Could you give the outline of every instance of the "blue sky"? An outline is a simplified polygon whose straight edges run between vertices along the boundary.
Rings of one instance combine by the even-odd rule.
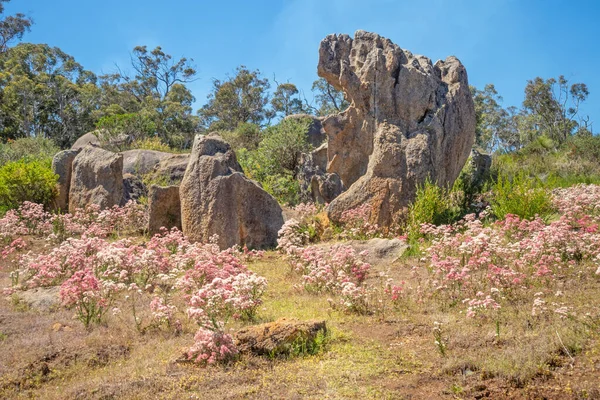
[[[127,67],[131,49],[136,45],[161,46],[168,54],[193,58],[200,78],[190,85],[199,107],[205,102],[213,78],[223,78],[241,64],[260,69],[264,76],[294,83],[311,99],[310,86],[316,75],[319,41],[329,33],[353,33],[358,29],[376,32],[389,38],[401,47],[435,60],[455,54],[466,66],[471,84],[481,88],[487,83],[493,83],[504,98],[503,106],[521,105],[526,80],[539,76],[547,78],[563,74],[571,83],[582,82],[587,84],[591,94],[581,112],[591,116],[595,132],[600,131],[600,38],[597,27],[600,14],[600,1],[518,0],[431,0],[427,1],[373,0],[268,0],[238,1],[172,0],[168,2],[156,0],[12,0],[6,7],[6,13],[23,12],[34,18],[35,24],[23,40],[60,47],[88,69],[98,73],[114,71],[114,63]]]

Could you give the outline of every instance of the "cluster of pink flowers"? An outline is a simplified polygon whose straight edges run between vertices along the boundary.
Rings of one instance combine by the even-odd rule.
[[[379,236],[380,228],[377,224],[370,223],[371,207],[369,204],[364,204],[358,207],[344,211],[341,216],[340,221],[344,228],[344,230],[340,236],[344,239],[355,239],[353,238],[361,239]]]
[[[95,205],[90,205],[82,209],[78,209],[73,213],[55,214],[45,211],[43,205],[29,202],[25,202],[16,210],[9,210],[0,220],[0,242],[9,242],[19,236],[37,236],[46,237],[59,243],[69,237],[76,236],[87,236],[104,237],[138,233],[144,230],[147,224],[147,215],[145,207],[131,200],[123,207],[116,206],[102,211]]]
[[[563,214],[548,223],[539,218],[524,220],[514,215],[507,215],[505,219],[488,225],[473,215],[468,215],[457,224],[440,226],[422,225],[422,231],[432,243],[425,251],[428,269],[433,275],[429,283],[435,292],[444,293],[454,300],[458,300],[468,305],[467,316],[472,317],[484,310],[500,308],[501,298],[512,297],[518,292],[540,285],[553,288],[561,277],[572,274],[580,277],[594,275],[595,265],[600,256],[600,215],[597,211],[600,204],[600,187],[592,185],[580,185],[558,190],[554,194],[554,205]],[[534,313],[544,305],[538,300],[539,305],[534,304]]]
[[[200,328],[195,335],[194,340],[194,345],[187,350],[186,355],[188,360],[191,360],[201,365],[209,365],[217,363],[225,363],[235,359],[238,352],[231,335],[224,333],[220,330],[213,330]]]
[[[309,239],[307,234],[302,229],[300,222],[294,219],[290,219],[284,223],[278,234],[278,244],[277,248],[285,254],[291,255],[300,250],[304,246],[308,244]]]
[[[190,243],[178,229],[155,234],[146,244],[138,244],[127,238],[112,241],[102,238],[84,235],[80,238],[69,238],[46,254],[37,255],[27,254],[21,258],[18,270],[22,282],[14,282],[14,289],[61,285],[60,294],[64,305],[75,309],[79,318],[86,326],[99,321],[120,295],[129,303],[137,329],[143,330],[149,327],[172,326],[177,325],[176,317],[180,311],[170,300],[177,295],[187,304],[187,315],[200,326],[199,338],[189,354],[194,354],[195,359],[209,364],[223,359],[225,355],[235,355],[235,350],[222,329],[230,317],[253,319],[268,284],[266,280],[248,270],[241,260],[262,256],[262,252],[233,248],[221,251],[215,243]],[[226,346],[227,352],[215,351],[215,344]],[[119,315],[122,309],[114,307],[112,312]],[[151,320],[144,326],[144,316]]]
[[[313,216],[317,214],[320,211],[318,206],[314,203],[301,203],[293,207],[293,212],[294,211],[299,214],[299,216],[301,219]]]
[[[351,246],[335,245],[328,249],[312,246],[300,249],[291,255],[290,262],[294,270],[302,275],[302,284],[306,291],[315,293],[330,292],[332,293],[339,292],[343,284],[347,282],[351,282],[356,285],[361,285],[366,278],[371,266],[364,261],[367,252],[357,253]]]

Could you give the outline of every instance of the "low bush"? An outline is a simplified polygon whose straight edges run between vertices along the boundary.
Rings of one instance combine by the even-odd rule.
[[[47,207],[52,205],[57,194],[57,175],[52,172],[50,160],[32,160],[20,159],[22,160],[7,163],[0,167],[0,212],[16,208],[23,202],[28,201],[42,204]]]
[[[405,232],[408,237],[410,243],[415,243],[421,236],[421,224],[432,224],[436,225],[452,223],[460,217],[461,211],[456,196],[452,196],[452,192],[446,189],[441,187],[427,179],[423,185],[418,186],[415,201],[409,206]]]
[[[52,140],[41,137],[35,137],[31,138],[22,138],[14,140],[10,140],[6,143],[0,143],[0,165],[3,165],[8,162],[21,160],[21,159],[25,158],[29,160],[45,160],[50,159],[60,150]]]
[[[533,178],[524,173],[519,173],[511,179],[505,176],[500,176],[492,189],[493,194],[490,200],[491,209],[494,215],[499,219],[503,219],[509,214],[516,215],[523,219],[531,219],[537,216],[544,218],[552,213],[553,209],[550,195],[542,183],[537,178]]]

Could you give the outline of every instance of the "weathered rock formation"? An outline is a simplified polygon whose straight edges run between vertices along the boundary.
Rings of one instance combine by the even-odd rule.
[[[139,176],[144,175],[151,174],[155,175],[157,179],[161,179],[167,181],[180,182],[186,169],[189,158],[189,154],[175,154],[151,150],[134,149],[122,152],[123,156],[123,172]]]
[[[306,345],[310,346],[310,342],[314,342],[319,333],[325,334],[327,330],[325,321],[300,321],[296,319],[281,318],[273,322],[243,328],[238,331],[235,336],[237,348],[243,353],[251,353],[259,355],[271,355],[288,354],[292,351],[294,346]]]
[[[192,151],[185,174],[180,186],[180,195],[183,233],[194,241],[207,241],[214,235],[219,235],[218,243],[222,249],[237,245],[245,245],[251,248],[262,248],[276,246],[277,234],[283,223],[282,211],[275,199],[266,192],[255,182],[245,177],[230,145],[217,136],[196,135]]]
[[[301,201],[306,202],[313,202],[322,204],[330,202],[342,193],[344,189],[341,180],[337,174],[333,173],[327,173],[327,143],[325,143],[310,153],[302,154],[300,160],[300,166],[297,177],[300,183],[300,193]]]
[[[343,211],[367,203],[372,207],[371,220],[383,226],[389,226],[397,213],[414,199],[417,185],[429,177],[440,185],[451,184],[457,177],[468,156],[474,140],[475,124],[474,106],[469,89],[466,70],[457,58],[451,57],[433,64],[428,58],[410,53],[377,34],[357,30],[354,40],[347,35],[329,35],[320,44],[318,74],[339,90],[343,90],[351,105],[346,111],[324,118],[323,126],[328,136],[328,172],[338,174],[347,190],[330,204],[328,211],[331,220],[339,220]]]
[[[72,165],[72,172],[69,193],[69,211],[73,213],[76,208],[82,208],[89,204],[96,204],[103,208],[107,208],[120,204],[123,196],[123,156],[117,153],[113,153],[91,145],[87,145],[74,159]]]
[[[150,234],[153,235],[160,232],[162,227],[169,229],[175,227],[181,230],[181,207],[179,193],[179,186],[174,185],[165,187],[156,185],[151,185],[148,194],[148,210],[149,224],[148,229]]]
[[[55,202],[55,208],[65,213],[68,209],[69,203],[69,194],[73,161],[79,152],[79,150],[65,150],[59,152],[53,157],[52,166],[53,172],[58,175],[58,193]]]
[[[94,144],[92,145],[100,146],[100,141],[95,132],[88,132],[77,139],[71,148],[72,149],[74,150],[78,150],[82,149],[89,144]]]

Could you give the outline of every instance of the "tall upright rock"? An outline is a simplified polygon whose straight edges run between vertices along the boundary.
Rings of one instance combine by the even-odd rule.
[[[475,111],[469,88],[466,70],[457,58],[452,56],[434,64],[427,57],[414,55],[375,33],[356,31],[354,39],[347,35],[329,35],[320,43],[318,74],[338,90],[342,90],[351,104],[347,110],[325,118],[322,122],[328,137],[328,161],[327,172],[338,174],[347,190],[329,204],[328,213],[332,220],[339,220],[344,211],[366,203],[371,205],[371,220],[383,226],[389,226],[397,213],[414,199],[417,186],[429,177],[440,185],[452,184],[468,158],[475,134]]]
[[[120,204],[123,196],[123,158],[122,154],[111,152],[89,144],[75,157],[72,163],[71,181],[69,192],[69,211],[73,213],[76,208],[82,208],[89,204],[96,204],[103,208],[107,208]]]
[[[181,215],[183,232],[190,240],[208,242],[213,235],[218,235],[218,244],[222,249],[237,245],[258,248],[272,247],[276,245],[278,231],[283,224],[282,210],[275,199],[261,188],[257,183],[245,177],[230,145],[217,136],[196,135],[189,162],[180,186]]]
[[[58,183],[57,181],[58,191],[55,203],[56,210],[60,210],[62,213],[68,211],[69,201],[69,195],[72,171],[72,165],[75,158],[79,152],[79,150],[64,150],[59,152],[53,157],[52,164],[52,169],[54,173],[58,175]]]

